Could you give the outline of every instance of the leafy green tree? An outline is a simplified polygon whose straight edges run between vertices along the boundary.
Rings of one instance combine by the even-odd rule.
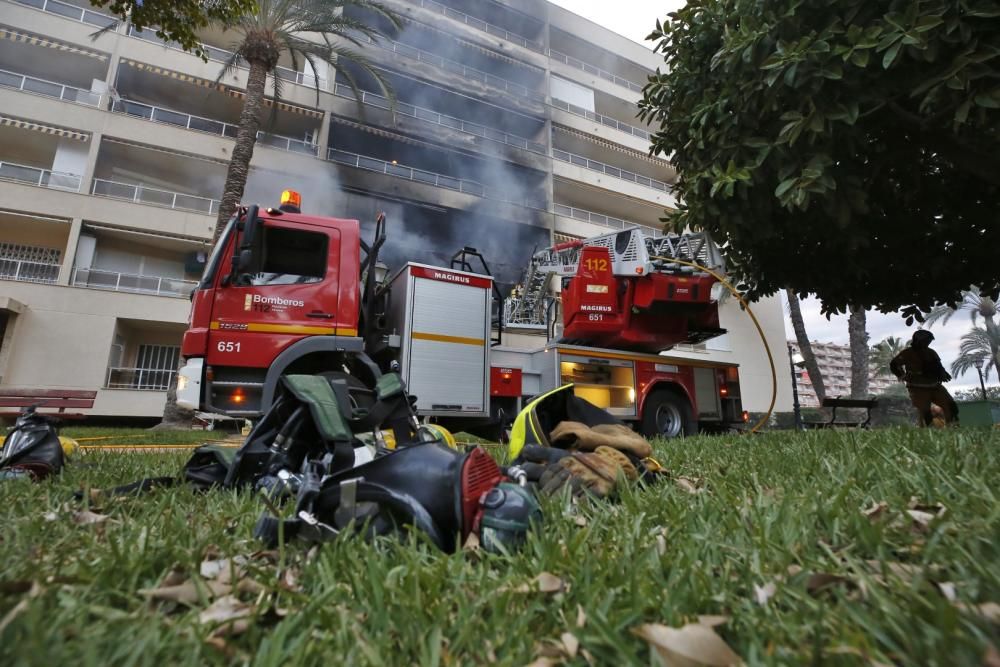
[[[905,349],[906,344],[900,337],[889,336],[872,346],[870,355],[871,365],[876,374],[880,376],[891,376],[892,374],[889,366],[892,359]]]
[[[1000,5],[992,0],[845,0],[818,2],[795,0],[691,0],[650,35],[666,62],[645,87],[639,116],[657,128],[650,152],[669,155],[681,174],[675,190],[681,207],[670,224],[709,230],[726,248],[731,266],[753,298],[787,288],[819,296],[826,312],[844,312],[851,306],[869,306],[887,312],[902,308],[910,323],[938,303],[954,299],[970,284],[979,284],[985,294],[1000,293],[1000,272],[996,271],[996,211],[1000,209],[1000,29]]]
[[[203,0],[90,0],[91,5],[100,8],[105,8],[123,19],[127,19],[138,29],[153,28],[158,37],[177,43],[184,49],[206,58],[196,31],[213,23],[229,23],[237,17],[255,10],[256,0],[212,0],[207,2]]]
[[[223,72],[245,61],[249,67],[248,84],[219,209],[215,234],[217,238],[236,209],[243,195],[254,148],[261,124],[268,74],[272,77],[276,98],[281,96],[282,80],[276,75],[279,58],[287,53],[296,69],[303,60],[318,70],[320,62],[336,67],[339,61],[350,61],[373,78],[387,98],[394,99],[389,83],[359,50],[363,45],[357,34],[375,40],[383,36],[377,29],[344,14],[344,8],[350,6],[364,8],[387,19],[397,30],[402,25],[399,16],[378,2],[370,0],[259,0],[256,10],[237,16],[231,27],[239,37],[232,57]],[[360,100],[360,89],[349,69],[339,68],[349,86]],[[319,80],[315,83],[318,95]]]

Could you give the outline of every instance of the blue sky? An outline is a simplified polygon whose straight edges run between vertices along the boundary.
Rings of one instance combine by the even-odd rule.
[[[684,0],[550,0],[556,4],[585,17],[598,24],[652,48],[652,43],[642,41],[653,29],[656,20],[684,4]],[[803,304],[803,315],[810,338],[817,341],[847,344],[848,339],[846,316],[835,316],[829,320],[820,314],[820,303],[815,299],[804,299]],[[971,326],[966,314],[954,316],[947,326],[937,325],[932,329],[936,339],[933,345],[948,367],[957,354],[960,338]],[[901,317],[895,314],[888,315],[875,312],[868,315],[868,329],[872,343],[877,342],[890,335],[909,339],[916,327],[907,327]],[[972,371],[952,382],[948,387],[953,390],[978,387],[977,375]],[[794,337],[786,315],[786,331],[789,339]]]

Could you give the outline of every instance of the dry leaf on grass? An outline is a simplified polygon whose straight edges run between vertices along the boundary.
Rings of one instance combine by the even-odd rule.
[[[939,591],[946,600],[953,603],[957,601],[956,585],[952,582],[938,582],[935,584]]]
[[[700,615],[696,618],[698,623],[707,627],[713,628],[728,622],[729,617],[721,615]]]
[[[200,624],[221,624],[249,617],[252,613],[254,607],[241,601],[233,595],[226,595],[215,600],[211,605],[200,612],[198,618]]]
[[[979,604],[965,603],[957,603],[955,606],[961,611],[976,616],[993,624],[1000,625],[1000,604],[993,602],[988,602]]]
[[[585,625],[587,620],[587,616],[582,606],[578,604],[576,622],[576,628],[583,628]]]
[[[676,485],[683,490],[691,494],[697,494],[702,492],[704,490],[699,488],[695,480],[684,477],[678,477],[674,480]]]
[[[576,514],[573,520],[575,525],[579,527],[586,527],[588,523],[587,519],[582,515]]]
[[[762,587],[760,586],[754,585],[754,598],[758,605],[765,606],[771,597],[776,593],[777,587],[774,582],[770,582]]]
[[[724,667],[741,664],[741,659],[712,628],[701,624],[688,624],[678,628],[674,628],[659,624],[645,624],[632,631],[648,642],[666,667],[693,667],[697,665],[705,665],[711,667]]]
[[[107,522],[118,523],[107,515],[98,514],[87,510],[84,510],[73,513],[72,518],[73,523],[80,525],[88,525],[101,524]]]
[[[478,534],[471,531],[463,545],[463,550],[472,553],[478,553],[480,549],[481,543]]]
[[[862,514],[872,522],[879,520],[889,508],[888,502],[882,501],[876,503],[871,507],[862,510]]]
[[[232,587],[228,584],[216,581],[197,581],[192,579],[180,584],[149,589],[139,589],[138,594],[153,600],[176,602],[189,605],[197,603],[203,596],[209,599],[215,598],[230,592]]]
[[[59,514],[53,511],[48,511],[50,512],[45,512],[42,516],[44,520],[49,522],[55,521],[59,518]]]
[[[568,658],[575,658],[579,649],[579,641],[572,633],[564,632],[560,637],[563,649]]]
[[[539,592],[544,593],[555,593],[567,590],[568,587],[562,579],[548,572],[542,572],[531,581],[515,587],[504,587],[498,590],[502,592],[529,593]]]

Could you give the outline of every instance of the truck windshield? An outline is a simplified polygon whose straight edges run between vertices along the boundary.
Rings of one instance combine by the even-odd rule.
[[[206,264],[202,278],[197,289],[206,289],[210,287],[218,270],[221,259],[222,252],[228,241],[234,229],[236,217],[234,215],[229,221],[212,251],[210,256]]]

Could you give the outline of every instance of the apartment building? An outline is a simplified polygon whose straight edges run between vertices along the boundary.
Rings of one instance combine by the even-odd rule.
[[[533,250],[561,239],[587,237],[637,224],[656,234],[663,210],[675,205],[670,185],[677,176],[667,161],[648,156],[649,131],[635,119],[641,86],[660,60],[647,49],[544,0],[382,0],[405,17],[405,28],[392,38],[370,44],[365,53],[393,85],[398,101],[394,109],[365,74],[352,71],[364,92],[359,106],[342,71],[281,62],[282,93],[258,139],[245,200],[273,204],[285,186],[302,192],[305,212],[358,218],[369,231],[377,210],[388,212],[390,240],[384,252],[390,265],[411,259],[444,265],[461,246],[473,245],[486,255],[499,283],[509,288],[518,280]],[[99,389],[93,414],[142,417],[160,415],[188,314],[188,298],[205,262],[247,76],[245,68],[218,77],[234,37],[211,29],[203,33],[207,62],[94,10],[86,0],[0,0],[0,384],[13,387]],[[768,407],[772,376],[756,332],[735,303],[727,303],[721,317],[730,334],[680,354],[732,360],[742,364],[745,406],[754,411]],[[773,350],[783,350],[782,310],[776,298],[755,305]],[[779,408],[790,405],[790,384],[779,371]],[[541,345],[540,332],[522,331],[515,337],[527,345]],[[377,23],[377,18],[355,9],[358,19]]]
[[[830,397],[849,397],[851,393],[851,372],[852,366],[849,346],[831,343],[810,342],[823,378],[826,395]],[[795,368],[800,403],[802,407],[820,407],[813,385],[805,368]],[[872,369],[869,376],[869,395],[875,396],[883,393],[897,382],[894,377],[881,375]],[[796,342],[789,342],[788,345],[793,354],[800,354],[800,348]]]

